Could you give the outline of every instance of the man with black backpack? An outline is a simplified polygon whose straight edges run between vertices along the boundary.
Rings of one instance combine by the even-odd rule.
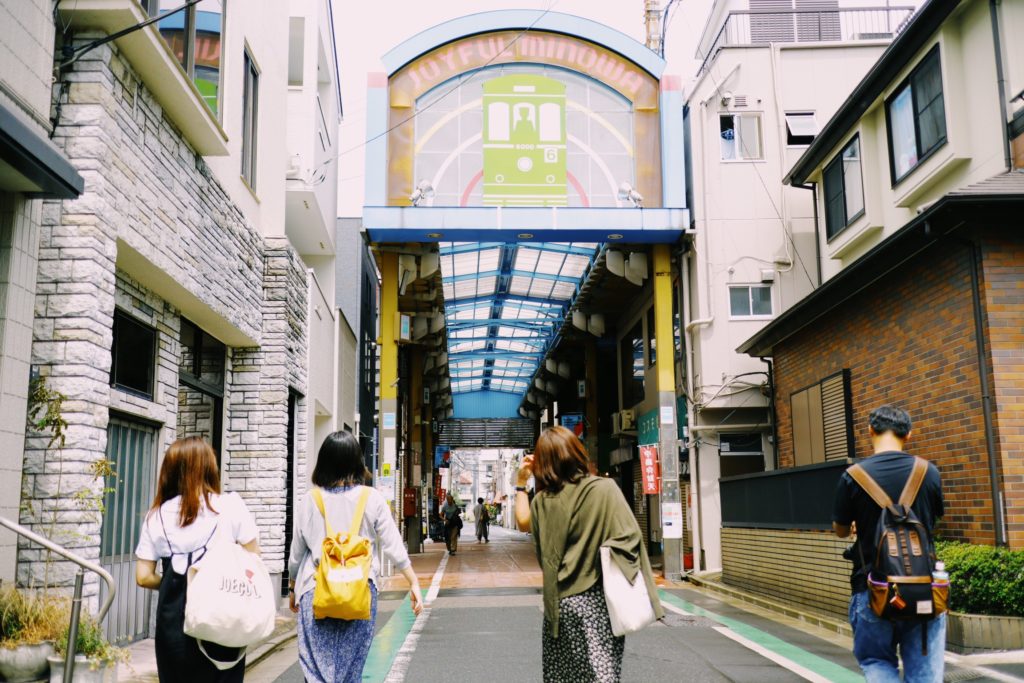
[[[838,482],[833,515],[833,530],[842,539],[857,531],[857,541],[844,556],[853,561],[849,620],[854,633],[854,653],[867,681],[899,681],[899,661],[902,657],[905,683],[941,682],[943,678],[946,622],[945,613],[949,584],[940,562],[937,567],[931,538],[934,525],[944,511],[940,475],[935,465],[904,452],[904,445],[911,432],[911,418],[902,408],[883,404],[869,415],[869,428],[874,454],[846,470]]]

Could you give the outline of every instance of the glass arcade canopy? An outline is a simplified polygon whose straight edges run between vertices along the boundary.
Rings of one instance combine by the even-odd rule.
[[[449,372],[453,394],[477,391],[491,391],[525,395],[532,378],[557,335],[585,274],[592,265],[599,245],[591,243],[550,243],[516,244],[470,242],[466,243],[441,243],[440,249],[448,343]]]

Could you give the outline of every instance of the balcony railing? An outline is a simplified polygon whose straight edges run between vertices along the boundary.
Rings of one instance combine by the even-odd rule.
[[[700,72],[704,72],[722,48],[732,46],[762,46],[774,43],[841,42],[891,39],[901,31],[916,10],[909,6],[895,7],[872,7],[824,10],[789,10],[780,12],[761,10],[736,11],[730,12],[705,57]]]

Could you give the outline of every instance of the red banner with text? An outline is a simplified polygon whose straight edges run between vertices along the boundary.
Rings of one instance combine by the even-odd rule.
[[[643,492],[646,495],[656,495],[661,493],[661,483],[659,454],[657,445],[647,445],[645,446],[640,446],[640,452]]]

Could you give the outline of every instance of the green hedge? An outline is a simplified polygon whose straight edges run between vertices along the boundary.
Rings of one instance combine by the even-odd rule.
[[[945,563],[951,581],[950,610],[967,613],[1012,616],[1024,616],[1024,551],[940,540],[936,545],[937,557]]]

